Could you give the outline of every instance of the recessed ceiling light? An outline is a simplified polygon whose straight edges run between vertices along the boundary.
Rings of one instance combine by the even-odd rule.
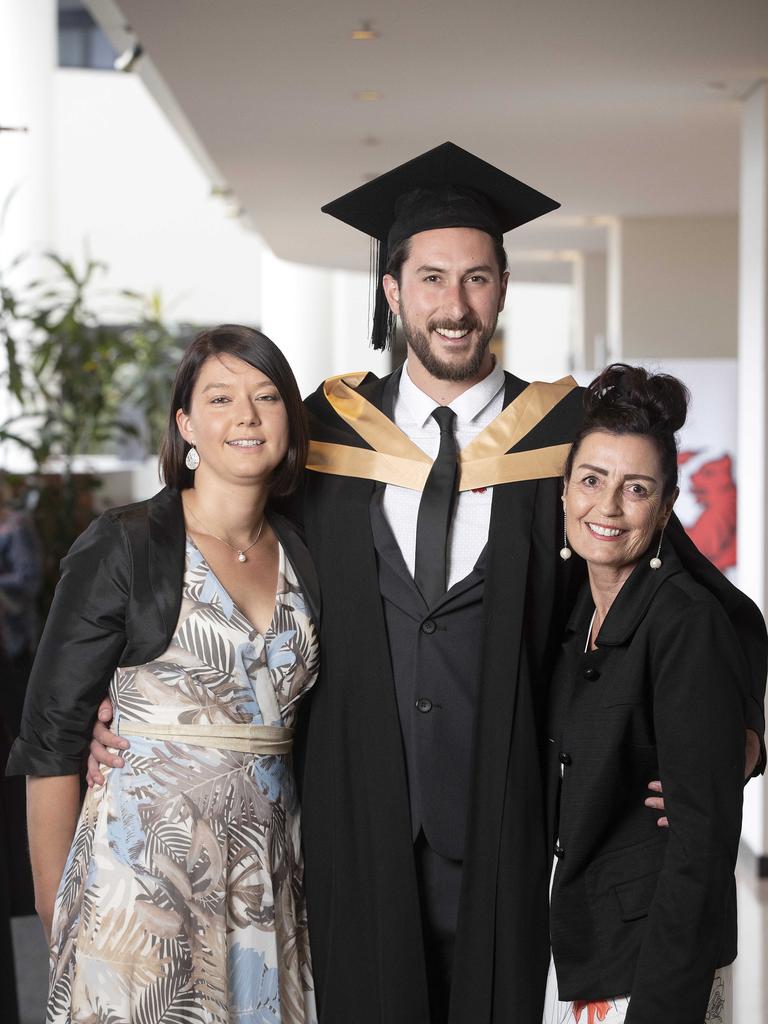
[[[379,38],[380,33],[373,28],[372,21],[361,21],[360,27],[352,31],[351,36],[352,40],[359,41],[371,41]]]
[[[375,102],[380,100],[383,98],[383,94],[376,90],[362,90],[355,93],[354,97],[357,101],[364,102]]]

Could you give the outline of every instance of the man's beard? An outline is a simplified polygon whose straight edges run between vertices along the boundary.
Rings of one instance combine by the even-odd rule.
[[[405,340],[426,371],[434,378],[445,381],[462,382],[476,377],[480,370],[496,329],[497,318],[490,324],[484,324],[477,318],[471,315],[456,321],[442,319],[429,322],[427,326],[427,333],[415,328],[409,322],[401,303],[400,317]],[[444,361],[435,354],[430,345],[430,332],[435,330],[476,331],[477,335],[471,349],[467,352],[464,360]]]

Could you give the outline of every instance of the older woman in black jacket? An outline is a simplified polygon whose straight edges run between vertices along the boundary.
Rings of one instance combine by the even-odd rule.
[[[543,1024],[660,1024],[701,1024],[730,1018],[729,976],[721,969],[736,957],[736,912],[734,870],[741,823],[746,668],[732,626],[718,602],[689,576],[662,537],[678,492],[675,433],[685,421],[687,392],[679,380],[619,364],[606,369],[586,392],[587,417],[566,464],[564,499],[567,538],[561,556],[570,558],[570,547],[586,560],[589,576],[571,617],[555,675],[549,725],[551,823],[556,859],[551,898],[552,961]],[[662,830],[641,804],[648,778],[662,778],[670,827]]]

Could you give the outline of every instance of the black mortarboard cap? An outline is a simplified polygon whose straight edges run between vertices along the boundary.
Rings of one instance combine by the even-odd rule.
[[[485,231],[500,242],[504,233],[559,207],[559,203],[454,144],[447,142],[382,175],[323,207],[323,211],[369,235],[373,240],[372,271],[376,273],[372,344],[377,349],[385,348],[395,325],[381,283],[391,250],[402,240],[420,232],[437,228],[470,227]]]

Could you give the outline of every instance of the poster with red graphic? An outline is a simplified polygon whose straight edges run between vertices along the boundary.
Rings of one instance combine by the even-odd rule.
[[[679,436],[679,477],[680,494],[675,508],[677,515],[700,550],[725,574],[735,580],[737,556],[737,488],[736,484],[737,402],[737,360],[721,359],[685,359],[667,360],[633,359],[627,361],[644,366],[651,371],[669,373],[681,379],[690,390],[692,398],[687,422]],[[579,373],[579,383],[587,383],[591,376]]]

